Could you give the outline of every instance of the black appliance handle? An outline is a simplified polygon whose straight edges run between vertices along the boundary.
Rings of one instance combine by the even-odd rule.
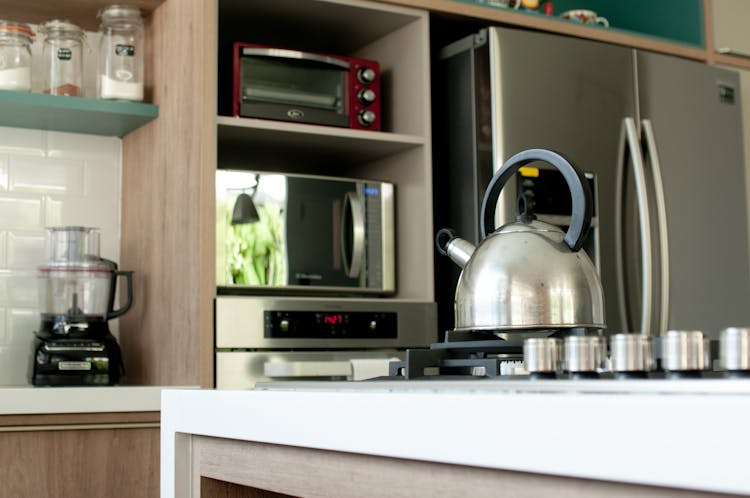
[[[113,273],[112,292],[114,297],[118,277],[122,276],[126,278],[127,284],[127,294],[126,303],[117,310],[112,309],[112,305],[110,306],[110,310],[107,312],[106,319],[107,320],[119,317],[129,310],[132,304],[133,299],[132,280],[133,271],[122,271],[116,270],[111,273]]]
[[[508,159],[494,175],[487,188],[482,202],[480,219],[482,239],[486,238],[489,234],[495,231],[495,212],[500,193],[507,182],[520,168],[532,162],[543,161],[555,167],[563,176],[571,193],[572,203],[572,213],[570,226],[564,238],[565,242],[573,252],[580,250],[590,227],[593,208],[591,191],[583,173],[561,154],[550,150],[542,149],[530,149],[521,152]]]

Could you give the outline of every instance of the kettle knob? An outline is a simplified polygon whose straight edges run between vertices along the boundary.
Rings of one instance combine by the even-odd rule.
[[[563,176],[571,193],[572,205],[572,211],[571,222],[564,238],[565,243],[573,251],[580,250],[590,227],[592,212],[592,195],[588,184],[583,174],[568,160],[559,153],[544,149],[531,149],[521,152],[508,159],[494,175],[489,183],[482,202],[480,221],[482,238],[486,238],[491,233],[495,231],[495,212],[500,193],[507,182],[520,168],[532,162],[543,161],[555,167]]]

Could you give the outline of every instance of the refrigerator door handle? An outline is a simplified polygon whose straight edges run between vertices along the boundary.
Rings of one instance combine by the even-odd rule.
[[[661,170],[652,123],[650,119],[643,119],[641,124],[643,136],[646,146],[646,153],[651,165],[656,206],[659,250],[660,283],[659,331],[659,335],[664,334],[668,328],[669,308],[669,255],[666,205]]]
[[[636,198],[641,237],[642,282],[641,289],[641,314],[640,333],[646,335],[651,334],[652,306],[652,276],[651,237],[650,216],[644,164],[636,122],[633,117],[624,117],[622,123],[620,141],[620,152],[617,173],[615,199],[615,248],[616,270],[619,292],[619,305],[624,331],[628,332],[632,331],[627,312],[627,301],[624,268],[624,232],[623,219],[624,211],[625,169],[629,158],[632,163],[636,190]]]

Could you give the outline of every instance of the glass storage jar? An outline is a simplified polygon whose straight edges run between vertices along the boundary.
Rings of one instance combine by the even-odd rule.
[[[0,89],[29,92],[31,88],[31,45],[34,35],[29,25],[0,20]]]
[[[107,7],[101,10],[97,16],[101,19],[99,51],[98,56],[99,64],[97,84],[98,90],[98,97],[104,99],[117,99],[133,101],[142,101],[144,84],[143,73],[144,38],[144,28],[139,9],[133,6],[117,4]]]
[[[65,20],[56,19],[44,23],[39,31],[45,35],[43,46],[43,59],[45,64],[43,92],[55,95],[83,96],[83,43],[86,35],[81,28],[72,22]]]

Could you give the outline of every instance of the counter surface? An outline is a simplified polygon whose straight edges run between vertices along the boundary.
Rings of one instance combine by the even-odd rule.
[[[546,388],[562,381],[541,381],[508,388],[499,383],[483,383],[479,389],[466,384],[445,390],[412,384],[405,389],[374,385],[366,390],[351,389],[352,383],[315,383],[268,390],[235,391],[166,389],[162,395],[161,497],[174,497],[176,480],[185,478],[176,472],[175,439],[179,433],[451,464],[686,489],[750,495],[750,478],[746,471],[746,448],[750,446],[750,426],[746,420],[750,409],[750,380],[704,380],[690,381],[649,381],[646,392]],[[579,381],[582,386],[603,381]]]
[[[160,410],[160,400],[161,392],[164,386],[122,386],[100,387],[0,387],[0,415],[43,414],[77,413],[124,412],[148,412]]]

